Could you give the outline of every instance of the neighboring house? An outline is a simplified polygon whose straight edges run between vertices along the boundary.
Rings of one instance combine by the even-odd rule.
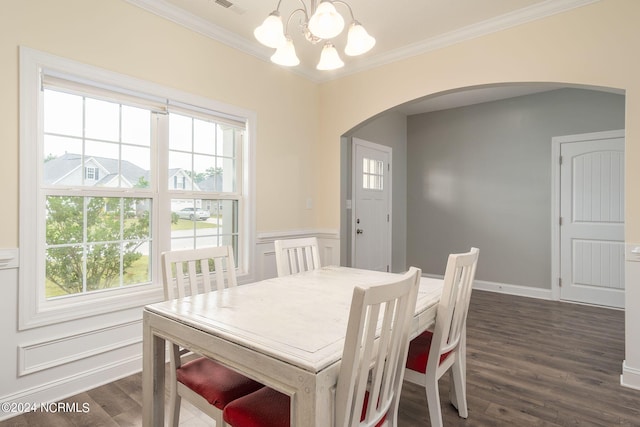
[[[102,157],[92,156],[85,156],[84,166],[82,162],[82,154],[66,153],[65,154],[45,162],[44,167],[44,183],[53,185],[117,187],[132,188],[142,180],[149,181],[149,171],[143,169],[128,161]]]
[[[66,153],[63,155],[46,161],[44,167],[44,183],[53,185],[114,187],[129,188],[134,187],[142,181],[150,181],[149,171],[142,168],[126,160],[119,161],[116,159],[93,156],[85,156],[84,167],[82,163],[82,154]],[[191,190],[192,180],[184,169],[176,168],[169,170],[168,189]],[[216,191],[213,184],[207,184],[205,188],[193,182],[193,191]],[[217,177],[220,183],[216,188],[221,189],[221,177]]]
[[[73,153],[66,153],[63,155],[46,161],[44,165],[44,183],[52,185],[81,186],[91,186],[133,188],[138,183],[150,180],[149,171],[142,168],[128,161],[94,156],[85,156],[84,167],[82,163],[82,155]],[[168,186],[170,190],[191,190],[192,186],[194,191],[222,191],[222,175],[211,176],[199,183],[192,182],[191,178],[183,168],[169,169],[168,178]],[[202,208],[216,211],[215,204],[206,201],[189,199],[172,199],[171,204],[171,210],[176,212],[186,207]],[[148,206],[138,206],[135,211],[148,210]]]
[[[199,185],[192,181],[188,174],[182,169],[179,168],[169,169],[169,189],[190,190],[192,185],[193,184],[193,191],[201,191]]]

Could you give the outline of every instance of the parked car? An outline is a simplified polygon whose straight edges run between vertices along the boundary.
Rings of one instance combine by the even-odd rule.
[[[210,212],[208,211],[190,207],[181,209],[177,213],[180,219],[198,220],[207,220],[210,216]]]

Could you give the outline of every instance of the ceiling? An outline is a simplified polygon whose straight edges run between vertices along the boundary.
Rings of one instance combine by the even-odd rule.
[[[331,71],[319,71],[315,69],[323,43],[314,45],[306,40],[299,29],[298,13],[291,21],[288,30],[302,64],[290,70],[316,82],[323,82],[494,32],[576,8],[600,0],[396,0],[392,1],[374,0],[345,0],[353,11],[354,16],[377,41],[373,50],[359,57],[348,57],[341,52],[346,42],[346,30],[333,40],[345,63],[342,69]],[[253,30],[278,6],[278,0],[125,0],[130,3],[268,62],[274,50],[261,45],[253,36]],[[456,106],[510,97],[550,89],[543,87],[510,87],[484,88],[467,97],[460,95],[439,96],[437,101],[442,105],[435,107],[433,99],[406,107],[404,112],[410,114]],[[281,0],[280,12],[285,23],[291,11],[301,7],[303,1],[308,8],[311,0]],[[336,8],[344,15],[346,26],[350,21],[348,9],[337,3]]]

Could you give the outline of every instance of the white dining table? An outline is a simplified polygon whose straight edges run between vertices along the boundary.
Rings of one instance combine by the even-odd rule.
[[[164,426],[165,374],[165,342],[169,341],[216,360],[291,397],[291,425],[301,427],[326,427],[334,425],[333,397],[343,350],[353,290],[355,286],[368,287],[399,278],[397,274],[331,266],[299,274],[270,279],[217,291],[149,305],[145,307],[143,315],[143,425],[149,427]],[[411,332],[412,338],[434,324],[437,305],[442,291],[443,280],[422,277]]]

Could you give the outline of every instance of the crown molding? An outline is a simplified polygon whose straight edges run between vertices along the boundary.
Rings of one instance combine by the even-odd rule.
[[[546,0],[546,1],[483,21],[446,33],[368,58],[356,66],[345,69],[338,75],[331,76],[332,78],[341,77],[370,69],[435,50],[493,33],[504,30],[571,10],[576,8],[595,3],[602,0]]]
[[[264,48],[258,44],[223,28],[172,4],[163,0],[125,0],[126,2],[152,13],[186,28],[255,57],[270,64],[271,49]],[[318,83],[317,71],[303,66],[286,70],[292,72]]]
[[[287,70],[317,83],[324,82],[348,75],[360,72],[465,41],[500,31],[601,1],[602,0],[548,0],[434,37],[414,43],[404,47],[369,57],[356,65],[348,66],[343,69],[329,73],[302,66],[295,67]],[[271,51],[262,48],[256,43],[240,36],[163,0],[125,0],[127,2],[196,32],[269,63]]]

